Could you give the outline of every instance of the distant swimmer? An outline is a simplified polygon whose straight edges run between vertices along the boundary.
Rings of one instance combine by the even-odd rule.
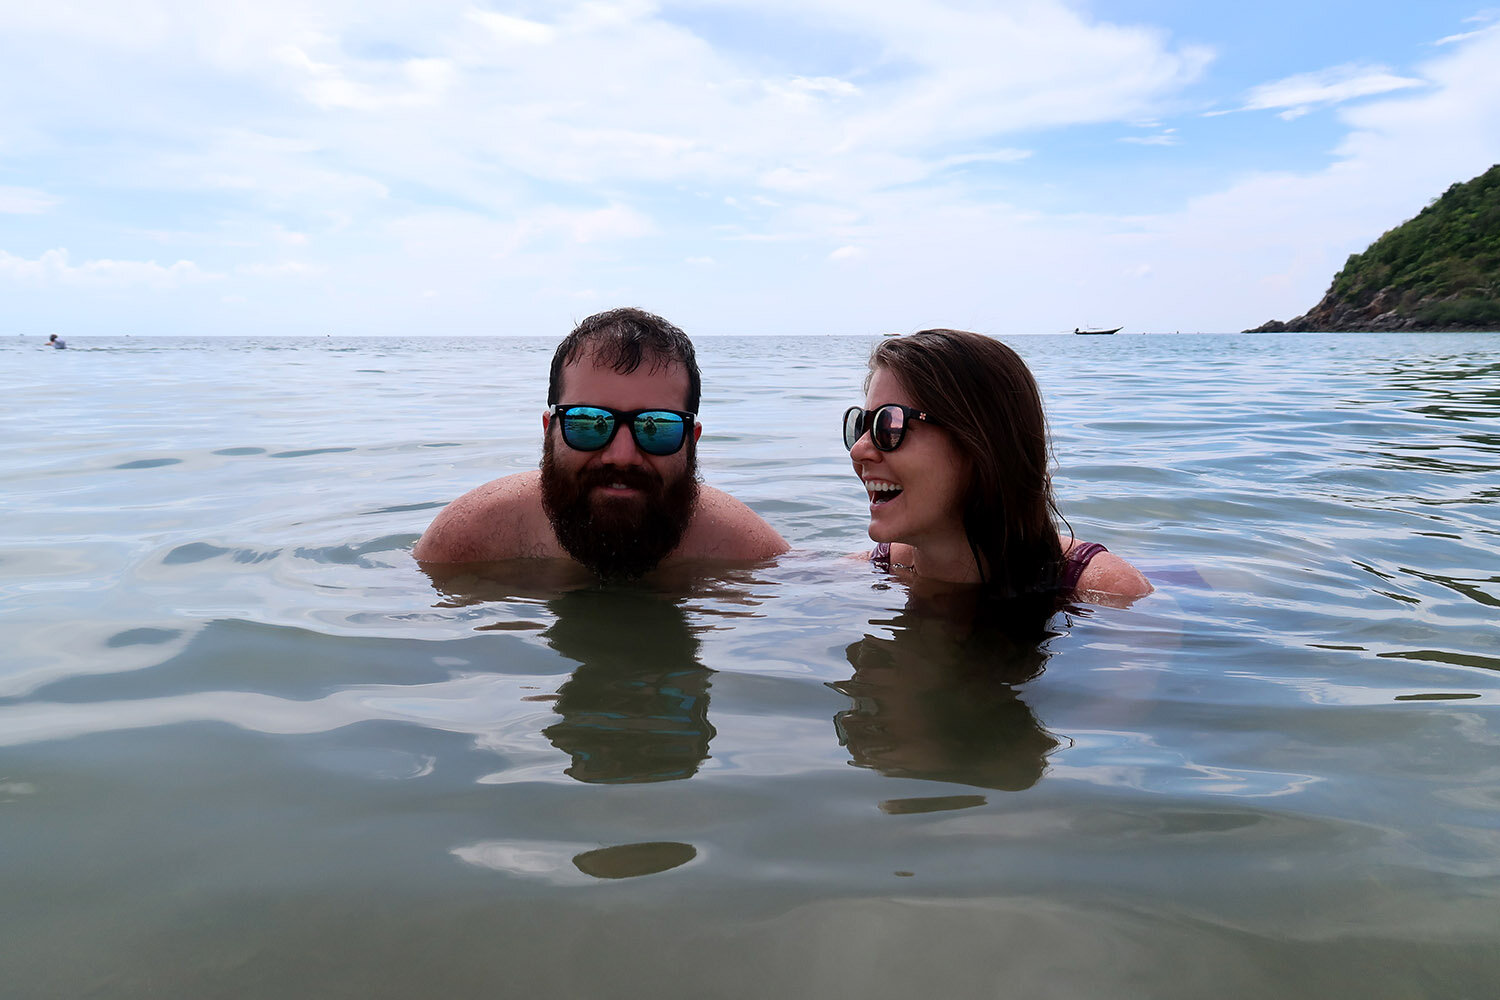
[[[48,345],[56,349],[65,349],[66,345],[65,341],[59,338],[57,334],[53,333],[49,336]]]
[[[570,559],[604,578],[636,578],[664,562],[697,559],[759,560],[787,551],[780,535],[740,501],[698,481],[696,455],[700,377],[692,344],[682,331],[656,315],[627,307],[589,317],[563,340],[552,360],[546,409],[541,416],[545,445],[540,472],[514,474],[476,488],[448,505],[432,522],[413,550],[417,559],[431,564],[528,558]]]

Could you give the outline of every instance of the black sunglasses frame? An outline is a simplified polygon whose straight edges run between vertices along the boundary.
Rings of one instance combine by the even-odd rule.
[[[559,421],[559,432],[564,443],[573,450],[583,452],[601,451],[608,447],[622,426],[629,428],[634,443],[641,452],[656,457],[664,457],[678,453],[689,439],[697,415],[693,413],[660,407],[653,407],[626,411],[600,405],[586,404],[553,404],[548,407],[548,413]],[[642,414],[673,414],[683,420],[683,431],[681,440],[671,451],[663,452],[653,450],[643,443],[634,422]],[[613,423],[602,443],[592,448],[578,447],[567,435],[566,412],[574,409],[584,409],[602,411],[610,415]]]
[[[940,426],[928,413],[901,404],[887,403],[868,410],[857,406],[850,407],[844,413],[843,424],[846,449],[851,450],[858,441],[868,433],[872,444],[878,451],[889,452],[896,450],[903,443],[908,420],[919,420],[935,426]],[[872,432],[876,417],[881,411],[895,409],[902,413],[903,421],[894,433],[894,441],[887,446],[883,445]],[[858,432],[850,439],[851,416],[859,414],[857,426]]]

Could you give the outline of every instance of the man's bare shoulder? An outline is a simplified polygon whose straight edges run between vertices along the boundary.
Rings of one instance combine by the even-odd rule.
[[[705,485],[700,487],[698,501],[689,529],[674,555],[678,558],[748,560],[766,559],[786,552],[790,546],[775,530],[745,504],[719,489]]]
[[[490,561],[517,558],[555,558],[563,555],[541,505],[540,476],[538,472],[526,472],[497,479],[469,491],[453,501],[439,513],[415,546],[413,554],[419,561],[439,563]]]

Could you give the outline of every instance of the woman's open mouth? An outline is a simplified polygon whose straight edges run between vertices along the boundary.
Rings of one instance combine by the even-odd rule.
[[[893,483],[881,481],[869,480],[864,483],[869,494],[872,506],[877,506],[886,503],[900,495],[903,491],[901,487]]]

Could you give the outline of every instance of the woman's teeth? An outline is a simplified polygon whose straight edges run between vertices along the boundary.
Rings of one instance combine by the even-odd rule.
[[[871,481],[865,483],[868,492],[872,503],[879,504],[887,502],[899,495],[902,491],[901,487],[892,483]]]

